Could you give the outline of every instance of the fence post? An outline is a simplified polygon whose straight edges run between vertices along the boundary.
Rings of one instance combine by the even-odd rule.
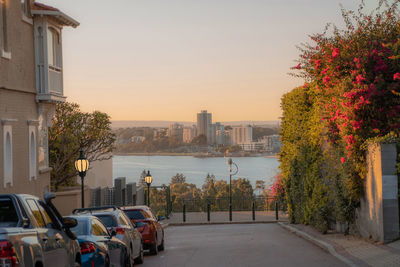
[[[253,200],[252,205],[252,220],[255,221],[255,203]]]
[[[186,222],[186,206],[187,205],[183,204],[183,222]]]
[[[276,220],[279,220],[278,211],[278,203],[276,200],[275,205],[275,214]]]
[[[207,203],[207,221],[210,222],[210,203]]]

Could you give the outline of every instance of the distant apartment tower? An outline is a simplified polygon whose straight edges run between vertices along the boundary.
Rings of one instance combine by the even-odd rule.
[[[221,145],[225,144],[225,126],[218,122],[215,125],[215,132],[216,140],[215,144],[217,145]]]
[[[193,127],[187,127],[183,128],[183,142],[186,143],[190,143],[193,139],[193,138],[197,136],[197,129],[196,125],[191,126]]]
[[[183,126],[182,124],[174,123],[169,126],[168,132],[168,136],[176,138],[181,142],[182,142],[183,138]]]
[[[208,126],[212,124],[212,115],[211,113],[207,113],[207,110],[202,110],[200,114],[199,112],[197,115],[197,135],[203,135],[208,136]]]
[[[252,126],[248,125],[249,126],[233,126],[232,129],[232,143],[235,144],[239,144],[248,143],[252,142]]]

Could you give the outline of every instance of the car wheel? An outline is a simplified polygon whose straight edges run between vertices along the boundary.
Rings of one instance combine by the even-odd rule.
[[[150,251],[151,254],[156,255],[158,254],[158,248],[157,241],[157,237],[156,237],[154,245],[151,246]]]
[[[131,263],[130,256],[126,250],[126,252],[123,266],[127,267],[131,267],[132,266]]]
[[[144,255],[143,246],[141,242],[140,252],[139,256],[135,259],[135,263],[138,264],[142,264],[144,261]]]
[[[163,236],[161,244],[158,246],[158,251],[164,251],[165,247],[164,246],[164,233]]]
[[[108,255],[107,255],[104,261],[104,266],[106,267],[110,267],[110,261]]]

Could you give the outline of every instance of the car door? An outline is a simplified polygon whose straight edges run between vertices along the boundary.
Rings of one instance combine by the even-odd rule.
[[[110,261],[111,266],[116,265],[118,265],[117,266],[121,264],[120,260],[125,258],[121,255],[122,251],[122,249],[118,243],[114,241],[119,239],[112,239],[103,223],[98,219],[97,218],[93,218],[90,223],[90,235],[98,242],[104,243],[104,244],[106,248],[105,253],[108,254]]]
[[[36,227],[38,228],[39,241],[41,246],[45,265],[50,265],[56,263],[56,262],[60,264],[60,266],[66,266],[62,260],[62,254],[57,243],[55,234],[52,230],[46,227],[46,223],[43,215],[40,211],[39,207],[34,199],[27,199],[26,202],[30,212],[36,223]]]
[[[73,252],[72,245],[71,246],[72,239],[71,241],[63,230],[59,222],[57,222],[55,216],[52,216],[51,211],[45,203],[40,200],[36,202],[42,215],[44,219],[50,237],[55,243],[56,249],[58,253],[57,254],[59,258],[57,260],[66,266],[68,266],[73,263],[75,258],[72,252]]]
[[[125,214],[124,212],[120,212],[118,216],[120,223],[127,230],[125,231],[129,233],[129,236],[132,242],[133,247],[132,251],[134,259],[140,255],[140,243],[141,237],[140,239],[140,234],[133,226],[129,219]]]
[[[157,239],[157,245],[161,245],[163,237],[163,229],[157,218],[154,213],[153,210],[150,209],[152,217],[154,221],[154,224],[156,229],[158,241]]]

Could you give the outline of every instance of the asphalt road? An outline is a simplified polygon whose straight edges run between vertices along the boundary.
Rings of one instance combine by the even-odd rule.
[[[197,266],[207,267],[238,266],[308,266],[321,266],[325,267],[332,266],[345,266],[342,262],[318,247],[288,232],[275,223],[268,224],[251,224],[184,226],[169,227],[165,229],[166,240],[165,245],[166,249],[155,256],[151,255],[146,256],[142,266],[169,266],[173,267],[178,266],[196,267]]]

